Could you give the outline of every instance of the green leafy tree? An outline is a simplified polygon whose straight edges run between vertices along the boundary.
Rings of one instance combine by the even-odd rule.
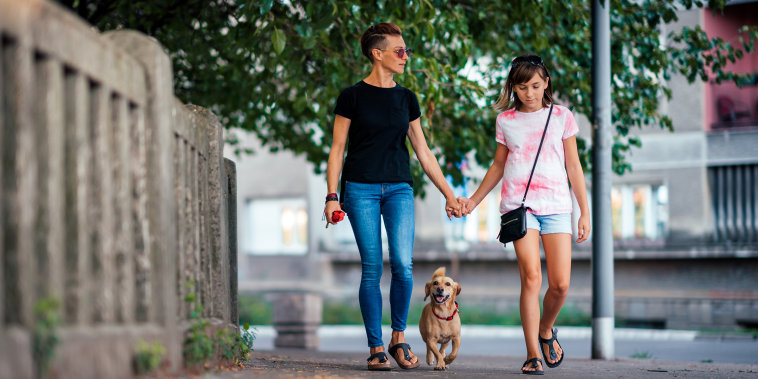
[[[582,115],[591,115],[591,2],[578,0],[562,1],[385,0],[367,1],[264,0],[255,2],[183,0],[59,0],[101,30],[125,28],[135,29],[157,38],[170,52],[174,67],[176,93],[183,101],[210,107],[228,127],[238,127],[254,132],[271,151],[286,149],[305,156],[319,172],[324,170],[331,142],[332,111],[339,91],[368,75],[371,66],[360,51],[359,37],[370,24],[386,21],[396,23],[404,32],[405,43],[415,51],[408,69],[396,80],[417,93],[423,111],[422,126],[430,144],[445,163],[442,168],[457,181],[463,179],[457,163],[472,151],[478,164],[489,165],[496,147],[493,141],[495,112],[490,109],[504,81],[510,59],[527,51],[541,55],[552,70],[554,89],[560,101]],[[755,25],[742,27],[740,44],[736,46],[717,38],[709,38],[700,26],[666,32],[665,24],[676,22],[682,10],[707,7],[719,13],[725,1],[611,0],[613,126],[615,130],[612,165],[619,175],[631,168],[623,158],[630,147],[641,145],[632,130],[643,127],[673,128],[669,115],[659,113],[659,100],[673,96],[665,81],[675,75],[683,75],[689,80],[712,78],[743,83],[750,78],[723,71],[725,65],[753,52],[758,29]],[[583,166],[589,167],[589,150],[585,141],[578,140]],[[423,183],[421,168],[415,162],[412,169],[419,191]]]

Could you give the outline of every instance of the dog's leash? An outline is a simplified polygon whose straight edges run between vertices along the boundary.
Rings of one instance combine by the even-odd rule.
[[[455,303],[456,308],[452,314],[448,317],[442,317],[436,314],[433,307],[432,306],[432,311],[434,315],[438,318],[442,320],[451,321],[454,317],[459,311],[459,306],[456,300]]]

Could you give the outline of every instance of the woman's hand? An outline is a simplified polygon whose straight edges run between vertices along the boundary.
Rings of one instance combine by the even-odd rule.
[[[588,214],[582,213],[578,221],[577,226],[577,233],[578,237],[576,243],[580,243],[588,239],[591,229],[590,218]]]
[[[342,211],[339,201],[329,201],[327,202],[326,203],[324,213],[326,220],[328,224],[338,224],[332,220],[332,213],[336,211]]]

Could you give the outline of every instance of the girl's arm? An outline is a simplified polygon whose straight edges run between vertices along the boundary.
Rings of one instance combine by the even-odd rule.
[[[466,208],[465,213],[468,214],[481,202],[500,181],[502,179],[504,172],[504,168],[507,158],[509,150],[505,145],[498,143],[493,162],[484,177],[478,188],[470,198],[471,203]]]
[[[342,170],[345,146],[351,121],[351,120],[340,115],[336,115],[333,128],[333,140],[328,159],[326,176],[327,180],[327,193],[337,193],[339,177]],[[327,222],[334,224],[331,216],[334,211],[341,210],[339,201],[330,201],[326,203],[324,212]]]
[[[452,190],[449,186],[443,175],[436,157],[429,148],[425,139],[420,123],[420,117],[409,124],[408,136],[418,159],[425,173],[446,199],[446,212],[449,219],[453,213],[456,217],[460,217],[460,206]]]
[[[573,136],[563,140],[564,152],[566,163],[566,169],[569,180],[580,209],[581,214],[578,222],[577,229],[578,234],[577,243],[585,241],[588,237],[591,229],[590,218],[587,199],[585,180],[581,164],[579,159],[576,142],[576,137]]]

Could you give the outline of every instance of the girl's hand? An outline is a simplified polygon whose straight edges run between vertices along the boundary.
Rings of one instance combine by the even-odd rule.
[[[325,218],[328,224],[334,224],[338,223],[332,220],[332,213],[335,211],[342,211],[339,201],[329,201],[325,203],[325,208],[324,212]]]
[[[473,201],[465,197],[460,197],[459,196],[458,201],[461,205],[461,209],[462,213],[461,217],[469,215],[474,209],[476,206]]]
[[[590,219],[589,215],[582,214],[579,219],[577,225],[577,231],[578,237],[576,243],[580,243],[586,240],[589,236],[591,229]]]

